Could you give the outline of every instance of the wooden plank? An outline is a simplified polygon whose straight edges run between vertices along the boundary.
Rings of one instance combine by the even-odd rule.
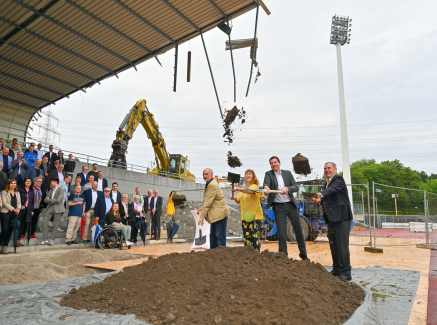
[[[267,7],[262,0],[258,0],[260,5],[266,13],[268,15],[272,14],[271,13]]]
[[[120,261],[115,261],[103,263],[89,264],[84,264],[84,266],[89,267],[98,268],[108,270],[116,271],[124,269],[125,267],[134,266],[140,264],[141,264],[149,259],[150,258],[143,258],[141,259],[130,260]]]

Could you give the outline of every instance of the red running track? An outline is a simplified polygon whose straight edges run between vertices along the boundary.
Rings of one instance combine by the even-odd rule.
[[[428,298],[427,321],[427,325],[437,325],[437,250],[431,250],[430,258],[429,281]]]
[[[376,232],[375,230],[377,236],[388,236],[391,238],[402,238],[421,239],[425,239],[425,232],[412,232],[411,233],[409,229],[376,229]],[[434,243],[437,242],[437,231],[434,231],[429,233],[430,242]],[[361,230],[359,231],[351,231],[350,234],[361,235],[365,235],[369,234],[369,230]],[[372,233],[373,235],[373,231],[372,229]]]

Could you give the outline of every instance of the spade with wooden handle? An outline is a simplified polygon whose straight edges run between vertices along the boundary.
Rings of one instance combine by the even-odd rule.
[[[206,236],[202,236],[202,226],[203,225],[199,224],[199,238],[195,238],[195,245],[200,246],[206,243]]]
[[[234,173],[228,172],[227,180],[232,183],[232,190],[234,189],[234,184],[236,183],[238,184],[240,180],[240,174],[236,174]],[[234,191],[232,191],[232,199],[234,198]]]

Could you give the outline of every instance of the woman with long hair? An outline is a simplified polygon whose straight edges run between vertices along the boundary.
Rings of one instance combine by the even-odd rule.
[[[21,197],[21,211],[19,215],[19,221],[21,222],[21,226],[20,231],[21,239],[25,239],[25,235],[32,221],[32,217],[34,213],[34,204],[35,196],[34,198],[33,180],[30,178],[25,178],[21,183],[18,189]],[[17,246],[24,246],[24,244],[20,244],[20,240],[17,240]]]
[[[0,211],[1,232],[0,235],[0,246],[2,247],[1,254],[8,254],[7,248],[12,234],[13,228],[11,226],[11,222],[14,218],[18,218],[18,216],[21,210],[21,198],[20,194],[17,189],[17,183],[15,179],[10,179],[8,182],[5,190],[1,192],[2,203],[2,207]]]
[[[124,238],[123,245],[126,246],[130,246],[134,244],[129,240],[131,236],[131,226],[128,226],[122,223],[122,221],[119,209],[119,204],[117,203],[113,203],[112,207],[106,215],[106,224],[115,228],[117,231],[120,230],[122,231],[124,235],[125,240]]]
[[[244,188],[235,187],[233,191],[239,191],[238,195],[233,197],[229,195],[229,199],[233,200],[238,204],[240,204],[241,210],[242,227],[244,239],[244,244],[247,246],[252,246],[258,251],[260,251],[261,245],[259,235],[260,228],[263,217],[263,211],[260,200],[261,194]],[[259,189],[259,182],[254,171],[248,168],[245,173],[245,178],[246,184],[245,186],[255,190]]]

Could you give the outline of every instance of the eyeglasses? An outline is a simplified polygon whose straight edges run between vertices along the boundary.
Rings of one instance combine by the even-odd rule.
[[[111,192],[109,190],[105,190],[104,192]]]

